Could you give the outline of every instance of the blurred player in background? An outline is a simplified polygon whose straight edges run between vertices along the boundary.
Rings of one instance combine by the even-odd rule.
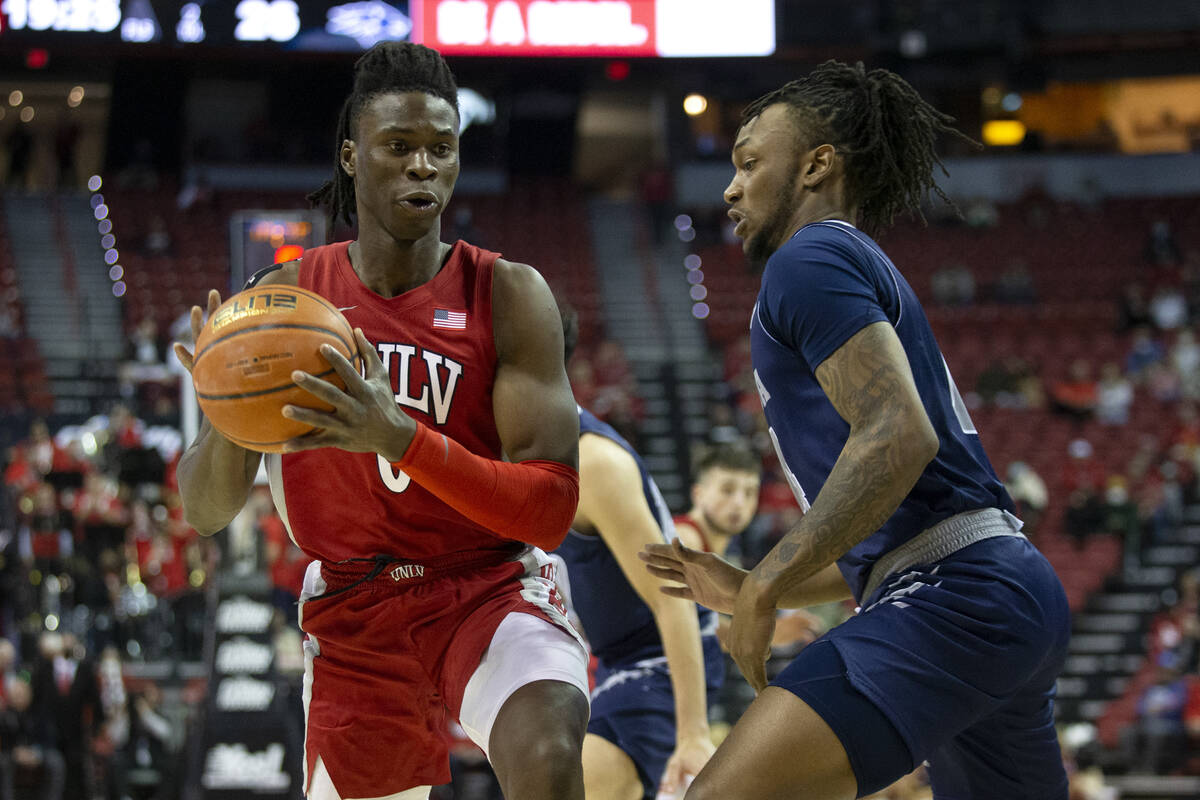
[[[451,714],[487,754],[509,799],[583,800],[581,749],[588,716],[586,653],[556,597],[548,551],[559,545],[577,510],[578,417],[563,365],[560,319],[554,299],[538,272],[466,243],[442,243],[439,223],[459,174],[459,120],[455,79],[437,52],[417,45],[387,42],[370,49],[356,64],[354,86],[339,115],[333,180],[312,197],[328,205],[331,218],[358,222],[358,239],[309,250],[301,259],[260,273],[250,283],[296,285],[318,292],[342,309],[353,327],[365,374],[327,347],[323,351],[347,389],[295,372],[296,383],[335,409],[328,413],[290,405],[282,413],[319,429],[266,459],[275,503],[293,538],[310,559],[299,613],[305,639],[306,791],[309,798],[427,798],[430,786],[450,780],[444,731]],[[206,423],[178,465],[179,481],[188,522],[204,534],[222,529],[245,504],[261,455],[237,447]],[[203,313],[192,308],[193,335],[198,335]],[[190,369],[193,356],[177,344],[180,360]],[[211,291],[207,309],[213,313],[220,298]]]
[[[570,533],[555,553],[566,564],[564,584],[599,665],[583,756],[587,800],[653,800],[660,790],[670,798],[700,771],[714,751],[707,718],[708,698],[720,688],[725,668],[715,636],[716,613],[657,591],[657,581],[638,564],[638,552],[648,543],[669,541],[675,534],[665,502],[640,457],[612,427],[580,407],[579,473],[580,500]],[[579,332],[574,312],[566,308],[563,317],[566,361],[571,357]]]
[[[856,226],[875,231],[903,211],[919,212],[921,200],[934,186],[935,137],[953,131],[950,118],[933,109],[898,75],[830,61],[748,106],[732,150],[735,175],[724,195],[749,260],[766,268],[751,325],[753,370],[773,442],[804,517],[750,573],[678,545],[647,548],[654,573],[686,584],[666,591],[733,613],[729,650],[759,695],[687,793],[689,800],[792,797],[840,800],[871,794],[928,760],[935,798],[947,800],[1065,800],[1067,781],[1054,729],[1053,696],[1069,638],[1069,613],[1063,589],[1046,559],[1021,535],[1013,504],[985,454],[914,292],[876,243]],[[768,686],[764,669],[778,606],[806,606],[851,595],[862,611],[809,645]],[[804,487],[817,492],[810,508]]]
[[[708,446],[700,452],[693,467],[694,480],[691,489],[692,506],[687,513],[673,517],[679,539],[691,548],[724,556],[731,541],[749,526],[757,510],[761,484],[762,462],[758,454],[739,441]]]

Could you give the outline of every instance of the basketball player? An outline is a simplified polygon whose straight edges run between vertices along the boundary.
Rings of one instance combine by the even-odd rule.
[[[357,217],[358,239],[317,248],[251,282],[301,286],[321,294],[342,309],[355,331],[363,374],[330,348],[322,353],[346,383],[345,392],[311,374],[293,373],[294,381],[334,411],[286,405],[283,414],[319,429],[266,459],[275,503],[291,534],[312,562],[306,575],[299,617],[305,633],[306,791],[309,798],[428,798],[430,785],[450,780],[444,736],[448,715],[458,718],[472,739],[486,752],[509,800],[583,800],[581,749],[588,716],[586,652],[567,622],[554,590],[553,569],[545,551],[558,547],[576,513],[578,417],[563,365],[561,326],[555,301],[538,272],[467,244],[440,241],[440,220],[459,174],[459,118],[454,77],[437,52],[420,46],[387,41],[369,50],[356,64],[353,90],[340,111],[334,179],[312,197],[345,222]],[[188,522],[206,534],[224,527],[243,505],[260,460],[205,425],[181,461],[179,477]],[[193,331],[200,327],[200,308],[192,309]],[[177,347],[185,366],[192,355]]]
[[[582,750],[587,800],[653,800],[660,789],[670,798],[700,771],[714,751],[707,718],[708,698],[720,688],[725,668],[715,634],[715,614],[688,601],[668,597],[657,591],[657,581],[640,566],[637,556],[644,544],[669,541],[675,534],[665,502],[640,457],[612,427],[580,407],[579,471],[581,499],[569,534],[555,553],[566,565],[564,586],[599,665],[591,701],[592,712]],[[574,313],[568,310],[562,314],[567,361],[571,356],[578,334]]]
[[[758,455],[743,444],[730,442],[714,445],[701,451],[693,467],[694,480],[691,489],[692,507],[686,513],[673,518],[678,538],[691,548],[724,556],[732,539],[743,532],[752,520],[757,510],[761,483],[762,462]]]
[[[1064,660],[1069,632],[1068,608],[1060,583],[1045,558],[1023,536],[1009,496],[990,465],[914,292],[876,243],[864,231],[886,226],[901,211],[918,212],[920,200],[934,186],[935,136],[955,129],[895,73],[830,62],[754,102],[745,112],[732,150],[735,174],[724,195],[749,259],[766,267],[751,324],[753,366],[771,436],[805,516],[751,572],[745,574],[712,555],[664,545],[647,548],[656,574],[686,584],[674,593],[732,612],[730,652],[759,695],[688,791],[689,800],[792,797],[839,800],[868,795],[928,760],[935,798],[942,800],[1066,800],[1067,783],[1052,723],[1055,680]],[[763,665],[778,606],[808,605],[852,595],[862,610],[809,645],[768,686]]]

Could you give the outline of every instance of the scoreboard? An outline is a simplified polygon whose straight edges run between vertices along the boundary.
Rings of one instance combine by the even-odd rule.
[[[455,55],[519,56],[666,57],[765,56],[775,52],[775,0],[390,0],[188,0],[0,0],[0,44],[39,46],[71,42],[118,45],[127,48],[150,45],[196,49],[216,45],[319,51],[361,51],[382,40],[415,41]]]

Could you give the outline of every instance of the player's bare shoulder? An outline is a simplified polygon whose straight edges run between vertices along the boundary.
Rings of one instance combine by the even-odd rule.
[[[505,353],[512,353],[521,348],[550,337],[561,351],[561,324],[558,308],[553,295],[542,275],[531,265],[498,258],[493,269],[492,305],[493,325],[497,351],[503,359]]]
[[[296,259],[291,261],[274,264],[257,271],[248,279],[244,288],[252,288],[257,286],[278,285],[299,286],[299,274],[301,259]]]

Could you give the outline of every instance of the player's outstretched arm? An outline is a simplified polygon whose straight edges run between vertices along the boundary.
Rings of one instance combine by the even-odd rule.
[[[210,535],[224,528],[245,505],[261,460],[261,454],[238,446],[215,430],[207,419],[203,419],[196,437],[181,456],[177,469],[177,475],[185,521],[202,535]],[[204,321],[204,313],[199,306],[193,306],[190,315],[192,342],[197,341]],[[193,366],[194,354],[178,341],[173,348],[182,365],[190,372]],[[207,300],[207,314],[211,317],[222,301],[217,290],[210,290]]]
[[[889,322],[876,322],[858,331],[816,369],[816,376],[831,403],[850,428],[847,442],[815,501],[795,529],[788,533],[748,576],[739,593],[731,630],[730,651],[749,681],[759,690],[766,684],[764,667],[770,639],[769,625],[779,601],[875,531],[893,514],[937,452],[940,443],[921,401],[902,345]]]
[[[653,543],[645,545],[639,555],[650,575],[673,584],[659,587],[660,593],[689,600],[724,614],[732,614],[738,593],[749,571],[739,568],[717,555],[688,547],[677,540],[671,543]],[[784,609],[800,608],[848,599],[852,596],[849,588],[835,562],[780,596],[777,606]]]
[[[580,502],[576,519],[583,519],[595,527],[617,560],[630,584],[651,610],[661,637],[670,672],[676,712],[676,745],[663,776],[663,789],[671,793],[683,788],[683,777],[697,775],[714,751],[708,726],[704,666],[697,614],[693,602],[671,597],[657,591],[658,583],[638,562],[638,554],[645,546],[662,542],[662,533],[645,498],[639,469],[632,456],[612,440],[586,433],[579,441]]]

